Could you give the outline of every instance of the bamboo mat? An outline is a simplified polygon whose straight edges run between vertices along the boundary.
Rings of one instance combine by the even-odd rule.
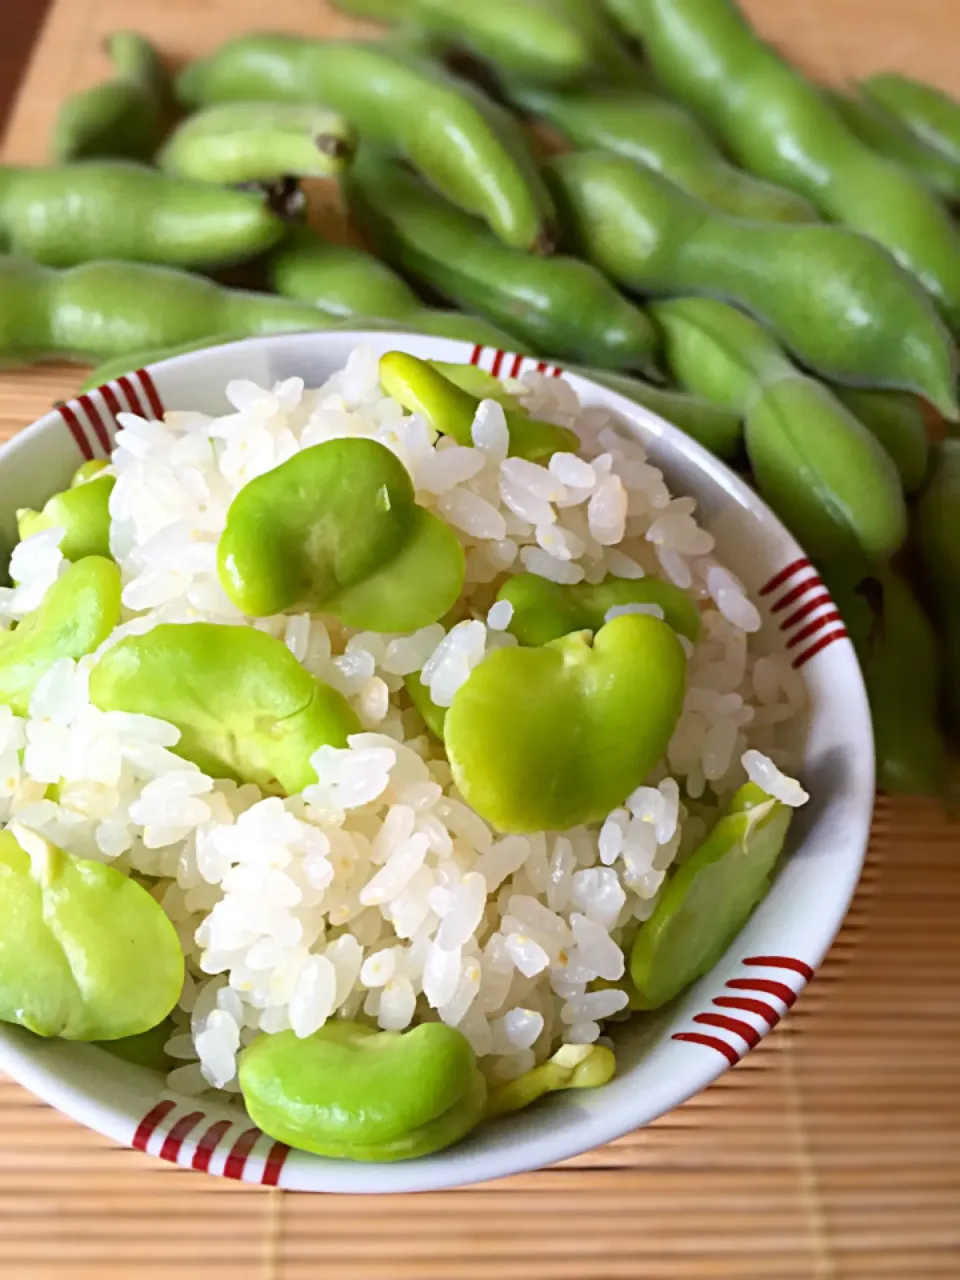
[[[5,1280],[497,1280],[795,1280],[960,1277],[960,833],[932,803],[881,800],[878,804],[867,868],[844,930],[814,982],[785,1022],[710,1090],[648,1128],[558,1168],[468,1190],[379,1200],[301,1196],[209,1179],[115,1147],[37,1102],[12,1082],[0,1080],[0,1276]],[[97,39],[117,26],[140,26],[177,60],[202,52],[233,33],[261,27],[327,34],[357,27],[314,0],[121,0],[55,0],[10,125],[4,159],[39,162],[60,97],[105,74]],[[956,0],[753,0],[748,6],[765,31],[813,72],[836,79],[892,65],[956,89]],[[0,438],[6,438],[77,388],[81,372],[61,366],[0,374]]]

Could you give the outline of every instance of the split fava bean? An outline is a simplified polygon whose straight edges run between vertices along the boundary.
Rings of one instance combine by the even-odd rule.
[[[344,182],[351,211],[378,250],[394,267],[437,291],[454,305],[477,313],[517,335],[523,343],[556,357],[620,371],[643,370],[653,363],[655,340],[650,322],[640,308],[630,303],[596,268],[577,258],[561,255],[541,259],[500,244],[475,221],[443,201],[400,166],[386,162],[370,163],[362,157]]]
[[[76,660],[93,651],[107,638],[119,622],[121,586],[119,570],[114,562],[97,556],[87,556],[69,567],[48,589],[40,606],[23,618],[14,630],[0,634],[0,703],[10,706],[17,715],[26,716],[31,696],[41,678],[58,659],[68,658]]]
[[[736,162],[762,178],[788,186],[812,201],[826,216],[864,234],[887,248],[932,294],[955,333],[960,331],[960,233],[935,195],[901,166],[876,153],[847,128],[825,94],[758,37],[730,0],[605,0],[609,8],[643,44],[645,55],[660,84],[673,96],[698,112]],[[815,272],[816,287],[823,287],[831,274]]]
[[[457,1030],[438,1022],[426,1023],[404,1033],[383,1032],[349,1021],[330,1021],[312,1035],[299,1040],[291,1031],[259,1036],[239,1057],[239,1081],[250,1118],[270,1137],[323,1156],[365,1161],[391,1161],[427,1155],[456,1143],[482,1119],[487,1087],[467,1039]]]
[[[448,435],[462,445],[472,446],[471,427],[482,400],[431,363],[395,350],[385,354],[380,361],[380,379],[384,390],[410,412],[419,414],[438,432]],[[506,406],[505,411],[512,455],[531,460],[549,458],[554,452],[579,449],[579,438],[570,430],[531,418],[522,409]]]
[[[651,616],[629,615],[615,618],[596,633],[576,632],[537,648],[504,648],[491,653],[458,690],[446,715],[443,735],[456,786],[466,801],[497,829],[507,832],[558,830],[603,818],[640,784],[663,754],[681,711],[686,681],[685,654],[671,626]]]
[[[716,964],[767,891],[791,821],[792,811],[750,782],[733,795],[726,815],[719,820],[703,844],[669,877],[651,917],[642,924],[631,949],[629,970],[636,992],[634,1007],[652,1009],[661,1007],[710,970]]]
[[[35,832],[15,824],[0,833],[0,1020],[18,1024],[39,1035],[74,1040],[112,1040],[141,1034],[162,1021],[178,1001],[184,978],[184,957],[176,930],[160,906],[143,887],[106,864],[72,857]]]
[[[98,556],[111,559],[109,499],[115,484],[114,476],[102,476],[95,472],[88,478],[78,480],[79,472],[68,489],[51,497],[41,510],[21,509],[17,512],[18,530],[21,540],[49,528],[60,527],[65,531],[59,545],[64,556],[70,561],[78,561],[87,556]]]
[[[694,392],[744,413],[747,451],[759,490],[811,555],[833,563],[853,557],[869,560],[886,558],[899,548],[906,535],[906,509],[897,468],[873,435],[823,385],[798,372],[772,337],[748,316],[714,299],[686,298],[655,304],[652,311],[661,327],[667,361],[675,378]]]
[[[875,241],[846,227],[811,224],[786,225],[733,219],[687,194],[661,176],[625,158],[604,152],[583,152],[553,157],[547,167],[571,244],[621,284],[640,293],[664,295],[695,294],[723,298],[741,306],[762,321],[802,364],[832,382],[893,387],[924,395],[948,417],[957,417],[955,354],[949,335],[922,289]]]
[[[508,629],[522,645],[543,645],[576,631],[597,631],[603,626],[607,611],[613,607],[635,605],[657,605],[663,610],[664,619],[673,630],[695,643],[700,634],[700,613],[689,594],[670,583],[657,578],[626,579],[608,575],[601,583],[557,584],[533,574],[519,574],[508,579],[497,593],[497,600],[507,600],[514,609]]]
[[[494,1090],[489,1094],[485,1115],[489,1117],[512,1113],[526,1108],[547,1094],[573,1089],[594,1088],[607,1084],[614,1076],[616,1065],[615,1056],[610,1049],[600,1045],[569,1045],[564,1045],[545,1062]]]
[[[104,46],[116,72],[113,78],[70,96],[62,106],[54,128],[53,150],[57,160],[70,161],[92,157],[115,156],[144,160],[151,158],[159,137],[164,103],[168,90],[166,73],[155,50],[140,34],[130,31],[119,31],[107,37]]]
[[[255,257],[276,245],[285,234],[284,222],[269,209],[261,192],[228,190],[161,174],[145,166],[118,160],[100,160],[46,168],[0,167],[0,248],[50,266],[68,267],[98,259],[126,260],[180,267],[218,267]]]
[[[515,120],[483,94],[430,64],[374,42],[306,39],[287,35],[241,35],[186,69],[176,84],[181,101],[192,107],[232,101],[281,101],[314,103],[340,111],[356,125],[362,136],[401,155],[442,194],[468,212],[486,221],[497,236],[507,243],[527,250],[548,251],[555,237],[551,202]]]
[[[268,616],[301,603],[334,614],[348,625],[388,632],[413,631],[442,617],[457,600],[464,581],[465,563],[463,549],[449,525],[415,503],[411,477],[394,453],[375,440],[355,438],[331,440],[301,451],[278,467],[248,483],[232,502],[218,549],[220,581],[237,607],[253,617]]]
[[[255,783],[263,789],[295,794],[317,779],[309,758],[323,745],[345,748],[348,735],[361,731],[359,723],[343,696],[308,673],[282,642],[252,628],[206,623],[163,624],[142,635],[127,636],[105,652],[90,674],[90,700],[102,710],[144,714],[171,722],[182,734],[175,752],[198,765],[207,775]]]
[[[158,167],[166,173],[200,182],[228,184],[267,181],[286,175],[305,177],[332,177],[342,172],[351,162],[357,145],[354,129],[343,117],[321,107],[298,103],[231,103],[217,104],[188,116],[170,136],[157,156]]]

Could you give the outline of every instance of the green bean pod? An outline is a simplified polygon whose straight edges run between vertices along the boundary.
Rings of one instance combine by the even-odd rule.
[[[159,174],[154,169],[124,161],[105,160],[45,168],[0,167],[0,251],[15,253],[50,266],[68,267],[96,259],[109,258],[183,267],[217,267],[250,259],[275,246],[285,234],[285,223],[269,209],[261,192],[220,189]]]
[[[860,86],[865,93],[902,119],[914,133],[960,164],[960,103],[941,90],[901,74],[881,73],[866,78]]]
[[[644,294],[705,294],[733,301],[761,319],[801,363],[831,381],[861,385],[890,386],[924,395],[948,417],[957,417],[955,354],[952,342],[929,300],[911,277],[874,241],[847,228],[809,224],[788,225],[732,219],[684,192],[658,174],[618,155],[597,151],[555,156],[546,167],[572,245],[623,286]]]
[[[298,103],[230,103],[215,104],[186,118],[173,132],[157,155],[158,167],[169,174],[202,182],[228,184],[270,181],[280,176],[327,177],[339,175],[352,161],[357,144],[354,129],[342,116],[320,107]]]
[[[663,334],[666,363],[679,382],[696,393],[744,414],[746,448],[759,491],[813,557],[830,563],[882,559],[896,552],[906,536],[906,509],[896,467],[871,433],[821,384],[797,371],[776,343],[758,324],[738,311],[712,299],[690,298],[655,304],[651,310]]]
[[[871,432],[889,455],[898,469],[904,490],[911,494],[921,487],[927,470],[929,451],[926,423],[922,405],[916,398],[901,392],[843,387],[833,387],[834,394]]]
[[[55,356],[102,359],[151,347],[177,345],[220,333],[248,335],[330,328],[330,320],[315,308],[289,299],[221,287],[210,280],[166,267],[111,261],[92,262],[59,272],[22,259],[0,257],[0,362],[13,362]]]
[[[164,100],[167,93],[167,77],[155,49],[140,35],[131,31],[119,31],[106,38],[105,48],[116,70],[116,77],[70,96],[63,104],[54,127],[52,150],[55,158],[60,161],[112,156],[146,160],[152,155],[159,138]]]
[[[960,201],[960,156],[954,158],[930,144],[912,130],[896,115],[880,103],[864,96],[854,97],[833,91],[829,98],[844,123],[861,141],[882,155],[903,165],[938,195],[950,202]]]
[[[432,35],[463,46],[505,71],[536,82],[562,84],[581,79],[593,69],[593,50],[584,33],[568,21],[550,0],[488,0],[482,5],[463,4],[461,0],[394,0],[393,5],[380,1],[371,7],[368,0],[337,0],[337,6],[345,11],[388,21],[414,21]]]
[[[956,334],[960,332],[960,232],[934,195],[902,167],[875,153],[848,129],[826,95],[759,38],[730,0],[606,0],[609,9],[643,42],[645,54],[659,82],[677,99],[696,110],[739,164],[767,180],[789,186],[812,201],[827,216],[877,240],[914,273],[933,296]]]
[[[599,87],[562,94],[545,89],[520,86],[510,88],[511,97],[525,109],[550,123],[578,149],[603,148],[649,167],[708,204],[735,217],[782,222],[818,221],[818,214],[806,199],[787,189],[759,180],[730,164],[698,122],[687,110],[656,94],[642,90],[622,91]]]
[[[917,545],[926,585],[941,633],[945,651],[946,697],[945,701],[947,721],[954,734],[960,734],[960,440],[947,440],[936,446],[931,466],[930,479],[918,502],[916,518]]]
[[[320,41],[284,35],[253,35],[236,38],[185,70],[176,84],[181,102],[192,107],[232,101],[280,101],[314,103],[341,112],[355,124],[362,136],[403,156],[441,193],[482,220],[508,245],[548,252],[554,241],[553,212],[548,195],[516,122],[483,94],[426,61],[374,42]]]
[[[368,163],[363,156],[344,182],[351,211],[383,257],[406,274],[428,285],[457,306],[474,311],[518,336],[521,342],[557,357],[621,371],[642,370],[651,363],[655,342],[653,328],[644,313],[626,299],[593,267],[569,256],[539,258],[502,245],[479,224],[433,194],[398,165]]]
[[[679,428],[714,454],[725,459],[735,459],[742,451],[743,433],[742,418],[736,412],[703,398],[678,391],[656,387],[637,378],[595,369],[572,366],[569,371],[580,374],[650,410]]]
[[[890,794],[943,795],[947,779],[947,747],[937,722],[941,682],[937,638],[915,595],[903,579],[886,566],[880,566],[852,589],[839,584],[835,575],[827,574],[832,596],[842,614],[860,659],[870,703],[876,748],[878,785]]]

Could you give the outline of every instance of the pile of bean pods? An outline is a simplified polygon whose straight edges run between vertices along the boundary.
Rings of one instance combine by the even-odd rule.
[[[337,0],[339,9],[387,24],[374,40],[324,40],[260,32],[233,39],[170,79],[162,52],[129,30],[108,39],[114,77],[66,101],[54,129],[52,167],[0,169],[0,361],[49,357],[104,361],[84,383],[90,387],[163,356],[261,332],[380,326],[467,339],[558,360],[662,415],[746,474],[814,559],[832,591],[862,660],[873,709],[882,787],[938,795],[949,788],[949,730],[960,732],[960,453],[948,436],[960,418],[955,339],[960,333],[960,233],[950,204],[960,200],[960,102],[896,73],[876,74],[842,92],[813,83],[760,39],[730,0],[486,0]],[[57,511],[23,513],[22,531],[64,523],[80,557],[105,551],[92,484],[59,496]],[[299,178],[335,178],[365,248],[332,243],[313,228]],[[464,394],[509,398],[504,385],[471,372]]]

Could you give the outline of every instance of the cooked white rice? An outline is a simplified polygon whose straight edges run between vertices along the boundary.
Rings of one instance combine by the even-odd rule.
[[[785,660],[751,652],[760,617],[736,577],[713,558],[714,538],[696,523],[693,498],[672,498],[660,472],[606,411],[582,408],[568,383],[531,374],[514,387],[537,416],[577,430],[581,454],[560,453],[546,467],[507,456],[508,432],[498,404],[482,403],[469,449],[440,437],[380,392],[375,355],[362,348],[318,391],[293,378],[266,390],[244,380],[227,385],[230,415],[170,412],[162,424],[123,413],[113,461],[112,549],[122,571],[124,621],[107,643],[165,622],[209,621],[255,626],[283,640],[303,666],[347,696],[365,728],[343,751],[324,746],[313,758],[319,782],[290,798],[264,797],[255,786],[210,779],[174,754],[177,729],[145,716],[100,712],[89,703],[86,678],[97,657],[58,663],[39,684],[25,720],[0,707],[0,817],[41,833],[70,852],[154,879],[152,892],[178,928],[189,970],[168,1050],[181,1063],[167,1083],[179,1092],[236,1091],[236,1054],[262,1030],[309,1035],[332,1016],[362,1018],[395,1031],[437,1016],[462,1030],[493,1077],[509,1080],[564,1044],[590,1044],[627,1003],[623,991],[590,987],[624,974],[623,941],[652,911],[669,865],[699,844],[728,794],[748,776],[789,805],[801,804],[806,793],[778,767],[793,768],[782,733],[803,702],[802,682]],[[702,609],[702,639],[690,646],[687,702],[666,756],[650,778],[600,824],[528,836],[498,835],[458,797],[448,764],[403,691],[403,676],[418,671],[443,707],[487,653],[509,643],[510,604],[493,602],[504,574],[526,570],[563,584],[656,574],[690,590]],[[283,615],[251,622],[232,607],[216,576],[216,548],[230,502],[244,484],[310,445],[339,436],[372,436],[391,448],[411,471],[420,501],[456,528],[468,555],[463,621],[402,636],[351,632],[329,616]],[[65,565],[54,529],[20,543],[10,565],[15,586],[0,592],[0,619],[7,625],[35,607]]]

